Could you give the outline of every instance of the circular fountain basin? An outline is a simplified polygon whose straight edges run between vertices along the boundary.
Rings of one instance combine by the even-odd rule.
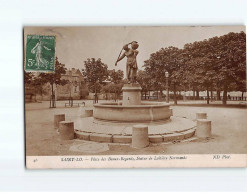
[[[172,114],[172,109],[169,108],[170,104],[161,102],[141,102],[141,104],[139,105],[128,105],[124,106],[120,103],[105,103],[95,104],[94,107],[93,115],[95,119],[102,120],[110,121],[125,122],[148,122],[165,120],[169,119]]]

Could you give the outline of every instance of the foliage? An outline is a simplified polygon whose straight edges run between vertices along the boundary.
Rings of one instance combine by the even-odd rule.
[[[61,75],[66,73],[66,69],[64,64],[62,64],[59,62],[57,57],[56,56],[55,63],[55,72],[53,73],[40,73],[38,77],[38,81],[42,84],[49,83],[51,86],[51,98],[52,96],[50,107],[54,108],[55,107],[55,99],[54,88],[54,84],[57,85],[64,85],[68,83],[68,81],[60,78],[63,76]]]
[[[152,87],[152,81],[151,76],[147,74],[147,72],[140,70],[139,69],[137,76],[137,82],[141,85],[143,93],[144,92],[148,92],[148,89],[149,91]]]
[[[98,92],[102,88],[103,82],[107,79],[108,75],[107,65],[102,62],[100,58],[96,60],[95,58],[94,58],[89,59],[88,57],[87,61],[84,61],[84,64],[85,68],[83,69],[82,70],[83,75],[85,80],[88,84],[89,91],[94,92]]]
[[[117,84],[118,83],[122,82],[124,76],[124,72],[121,70],[115,71],[115,69],[111,70],[108,71],[108,72],[110,79],[110,81]]]
[[[175,47],[170,47],[166,48],[161,48],[158,52],[151,54],[150,59],[144,62],[144,64],[145,70],[147,75],[150,75],[151,79],[152,90],[156,90],[161,92],[165,89],[166,83],[166,79],[165,72],[169,72],[169,76],[170,86],[174,92],[175,102],[176,104],[176,93],[177,87],[180,83],[183,72],[181,71],[180,70],[183,65],[182,50]]]
[[[187,63],[189,65],[187,68],[193,70],[194,74],[193,74],[192,78],[201,89],[208,90],[208,89],[223,90],[224,92],[223,99],[223,103],[226,104],[226,95],[228,90],[230,90],[229,86],[233,86],[235,82],[238,86],[243,86],[246,80],[246,36],[244,32],[236,33],[231,32],[226,35],[219,37],[215,37],[199,42],[195,42],[192,44],[186,44],[184,48],[187,54],[191,56]],[[239,90],[239,87],[236,87],[235,90]],[[192,73],[192,71],[189,72]]]
[[[62,64],[59,62],[57,57],[56,56],[55,67],[55,72],[53,73],[40,73],[39,76],[40,81],[45,84],[46,83],[50,83],[53,87],[53,84],[58,85],[63,85],[67,84],[68,81],[63,79],[61,79],[63,73],[64,74],[65,74],[67,69],[66,69],[64,64]]]
[[[27,84],[31,84],[31,83],[33,76],[31,72],[28,72],[24,71],[24,83]]]
[[[103,92],[106,93],[114,93],[121,94],[122,89],[123,85],[123,83],[117,83],[119,84],[112,83],[110,83],[104,86],[103,87]]]
[[[119,97],[122,92],[123,82],[119,83],[115,84],[117,83],[110,83],[104,86],[103,85],[102,91],[107,94],[108,93],[114,93],[115,95],[115,100],[118,99],[119,99]]]
[[[162,90],[165,88],[165,71],[169,71],[169,86],[175,93],[176,98],[176,90],[186,90],[191,89],[199,91],[202,90],[211,90],[224,91],[223,102],[225,105],[227,97],[227,91],[234,90],[246,91],[246,35],[244,32],[236,33],[231,32],[227,34],[219,37],[214,37],[207,40],[186,44],[183,49],[180,49],[173,47],[162,48],[158,51],[152,54],[149,59],[144,62],[145,71],[144,75],[150,75],[150,80],[146,80],[143,86],[147,85],[149,89]],[[151,86],[146,84],[150,83],[151,80]],[[143,83],[144,79],[139,82]]]

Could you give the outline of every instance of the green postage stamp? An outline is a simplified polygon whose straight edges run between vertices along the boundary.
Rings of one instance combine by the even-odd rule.
[[[25,71],[30,72],[54,72],[55,58],[55,46],[56,38],[55,36],[45,35],[27,35],[26,44],[26,54],[25,67]]]

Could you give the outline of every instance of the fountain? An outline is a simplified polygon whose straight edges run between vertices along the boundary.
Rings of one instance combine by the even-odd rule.
[[[123,91],[123,99],[122,103],[110,103],[94,104],[94,113],[93,115],[95,119],[116,122],[134,122],[143,123],[168,120],[172,114],[172,110],[169,108],[169,104],[165,103],[157,102],[149,103],[151,102],[141,102],[141,88],[139,84],[136,83],[132,84],[125,84],[122,89]]]
[[[132,126],[135,124],[144,124],[148,125],[149,141],[155,143],[176,141],[190,138],[195,134],[195,121],[181,117],[174,117],[169,103],[157,102],[141,102],[141,86],[136,81],[137,65],[136,60],[138,44],[136,41],[130,43],[133,48],[128,48],[128,44],[122,48],[126,51],[120,58],[120,55],[115,65],[126,56],[127,58],[127,74],[128,84],[124,84],[122,89],[123,93],[123,100],[119,103],[100,103],[94,104],[93,117],[79,118],[75,120],[75,133],[77,138],[87,140],[102,142],[127,143],[131,143],[132,131]]]

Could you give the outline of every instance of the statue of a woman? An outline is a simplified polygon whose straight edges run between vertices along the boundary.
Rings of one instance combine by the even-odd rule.
[[[122,50],[126,50],[125,51],[122,56],[118,58],[115,64],[116,67],[117,65],[117,63],[122,60],[126,55],[127,58],[126,70],[127,78],[129,83],[134,83],[136,82],[137,70],[138,70],[136,56],[138,55],[139,51],[135,49],[137,49],[139,47],[138,42],[134,41],[128,44],[124,45]],[[129,44],[131,44],[131,48],[128,47]]]
[[[52,49],[47,48],[41,40],[42,39],[40,39],[33,49],[32,48],[31,53],[36,54],[36,64],[38,69],[39,69],[41,65],[41,67],[46,67],[47,69],[47,66],[49,63],[46,59],[42,57],[43,51],[42,51],[43,49],[50,50]]]

